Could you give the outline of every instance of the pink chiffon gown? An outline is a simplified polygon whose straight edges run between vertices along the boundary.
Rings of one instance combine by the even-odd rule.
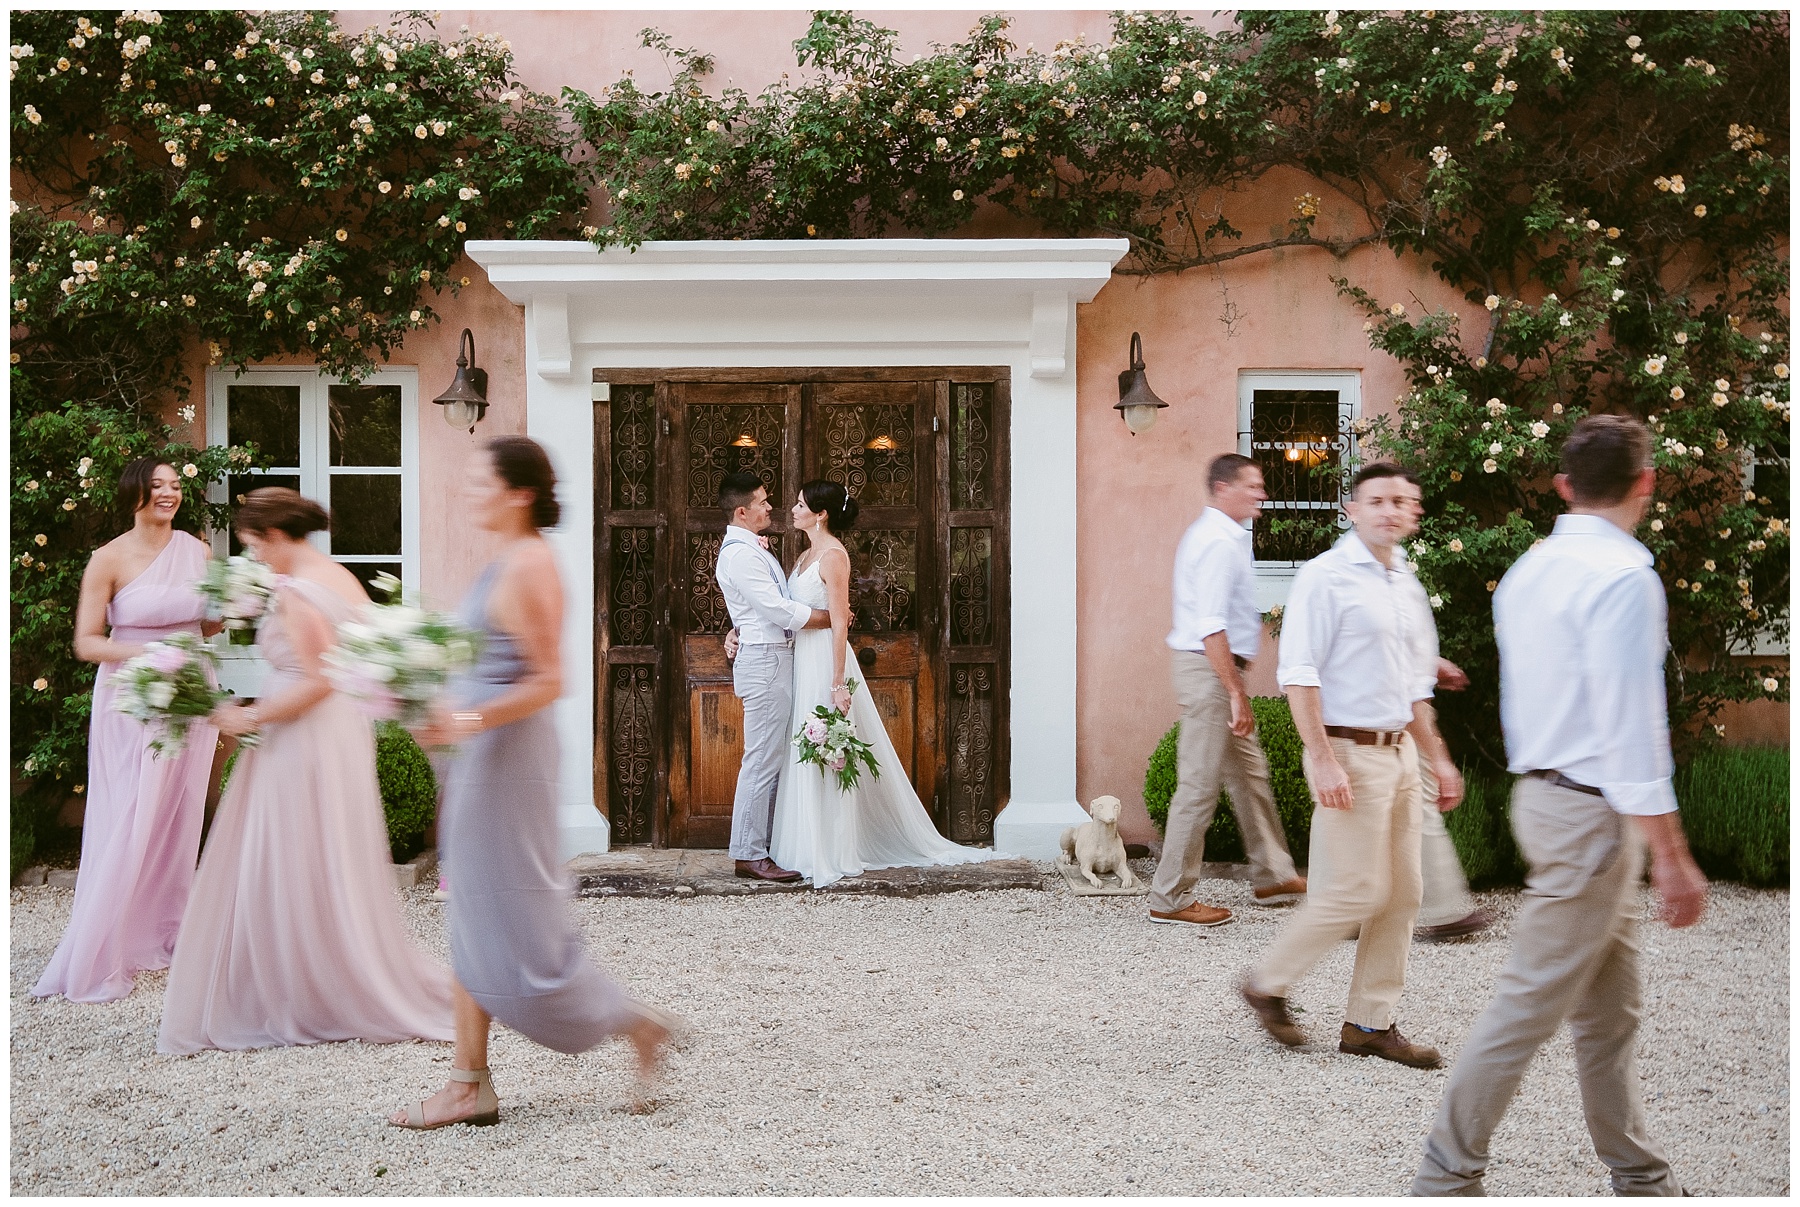
[[[241,753],[208,837],[171,965],[157,1047],[162,1053],[185,1054],[208,1048],[235,1050],[355,1039],[383,1043],[413,1039],[450,1040],[454,1034],[450,972],[414,947],[398,903],[376,770],[373,726],[348,697],[335,692],[296,719],[263,726],[260,744]],[[353,607],[329,589],[300,579],[286,579],[259,634],[263,655],[273,667],[262,694],[272,700],[298,678],[298,663],[284,620],[299,598],[336,624],[353,617]]]
[[[112,677],[120,663],[101,664],[93,691],[85,810],[79,871],[69,925],[32,994],[95,1004],[123,998],[131,992],[137,972],[168,967],[193,877],[217,732],[209,724],[193,723],[181,754],[157,759],[148,748],[153,735],[144,724],[114,710]],[[115,594],[106,614],[114,641],[143,644],[181,632],[199,633],[205,603],[193,588],[205,572],[209,549],[198,539],[178,530],[148,568]]]

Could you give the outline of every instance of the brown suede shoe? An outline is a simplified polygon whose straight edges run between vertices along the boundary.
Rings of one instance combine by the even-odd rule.
[[[1239,984],[1240,994],[1253,1011],[1259,1022],[1268,1034],[1279,1042],[1290,1047],[1304,1046],[1308,1042],[1306,1035],[1293,1021],[1285,998],[1269,996],[1255,991],[1247,978]]]
[[[1341,1028],[1339,1052],[1360,1056],[1376,1056],[1415,1068],[1430,1069],[1442,1067],[1441,1054],[1434,1048],[1408,1041],[1394,1025],[1383,1031],[1365,1032],[1346,1021]]]
[[[1414,938],[1421,941],[1436,942],[1463,937],[1485,930],[1492,924],[1493,918],[1490,912],[1484,909],[1478,909],[1466,917],[1448,923],[1416,928]]]
[[[770,859],[764,858],[753,861],[740,860],[735,862],[735,875],[739,878],[754,879],[778,883],[790,883],[803,879],[801,873],[781,868]]]
[[[1150,922],[1157,924],[1185,923],[1205,927],[1217,926],[1230,921],[1233,917],[1229,910],[1210,906],[1195,902],[1179,911],[1169,912],[1149,910]]]
[[[1275,905],[1299,900],[1307,893],[1307,880],[1302,876],[1297,875],[1289,880],[1273,885],[1255,888],[1253,892],[1254,899],[1258,905]]]

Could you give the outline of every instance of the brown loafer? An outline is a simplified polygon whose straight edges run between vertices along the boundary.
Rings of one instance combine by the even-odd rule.
[[[1261,1025],[1272,1038],[1289,1047],[1300,1047],[1308,1043],[1307,1038],[1291,1017],[1286,999],[1263,994],[1254,990],[1247,978],[1239,986],[1240,994],[1253,1011]]]
[[[1467,936],[1484,930],[1492,924],[1493,918],[1490,912],[1484,909],[1477,909],[1466,917],[1447,923],[1432,926],[1420,927],[1415,930],[1415,938],[1421,941],[1438,942]]]
[[[1442,1061],[1440,1053],[1434,1048],[1408,1041],[1394,1025],[1383,1031],[1365,1032],[1346,1021],[1341,1028],[1339,1052],[1360,1056],[1375,1056],[1415,1068],[1430,1069],[1441,1067]]]
[[[1299,900],[1307,893],[1307,880],[1302,876],[1296,876],[1288,880],[1274,885],[1255,888],[1252,894],[1257,904],[1266,905],[1274,905]]]
[[[1196,902],[1178,911],[1168,912],[1149,910],[1149,918],[1152,923],[1159,924],[1185,923],[1205,927],[1217,926],[1230,921],[1233,916],[1229,910]]]
[[[803,879],[801,873],[782,868],[767,857],[752,861],[739,860],[735,862],[735,875],[739,878],[754,879],[777,883],[790,883]]]

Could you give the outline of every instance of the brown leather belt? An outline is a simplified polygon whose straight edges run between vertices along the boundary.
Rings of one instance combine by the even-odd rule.
[[[1554,770],[1533,770],[1522,773],[1525,777],[1537,779],[1557,787],[1599,797],[1605,796],[1601,789],[1579,783]]]
[[[1360,745],[1377,746],[1397,746],[1405,735],[1405,730],[1388,731],[1332,725],[1325,725],[1324,729],[1328,736],[1350,740]]]

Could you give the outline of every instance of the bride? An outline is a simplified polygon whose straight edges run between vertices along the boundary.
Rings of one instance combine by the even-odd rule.
[[[790,745],[775,804],[770,853],[776,864],[801,872],[818,888],[874,868],[955,864],[994,858],[992,851],[957,845],[939,835],[910,783],[887,734],[878,709],[866,688],[852,689],[845,670],[852,665],[848,647],[850,559],[838,535],[853,526],[859,507],[840,483],[816,480],[803,486],[792,513],[795,528],[810,542],[787,582],[793,600],[830,611],[831,627],[796,632],[794,649],[793,722],[796,727],[822,703],[848,714],[859,737],[873,747],[881,775],[864,774],[848,793],[837,787],[836,777],[801,762],[799,748]]]

